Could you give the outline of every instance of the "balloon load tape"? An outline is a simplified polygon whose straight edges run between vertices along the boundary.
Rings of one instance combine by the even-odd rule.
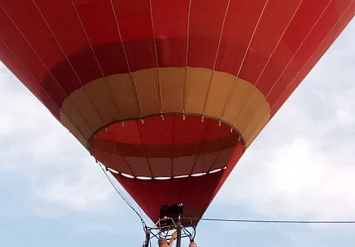
[[[173,225],[181,220],[183,216],[183,204],[181,203],[176,203],[178,204],[166,205],[162,205],[160,209],[160,225],[163,226],[168,226]]]

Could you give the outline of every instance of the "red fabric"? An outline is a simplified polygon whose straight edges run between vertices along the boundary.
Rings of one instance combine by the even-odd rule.
[[[185,121],[181,115],[165,115],[163,120],[160,116],[155,116],[144,119],[143,123],[138,120],[126,121],[123,126],[122,123],[115,123],[99,131],[90,143],[90,152],[100,161],[107,166],[120,172],[126,173],[134,176],[157,177],[174,177],[180,175],[189,175],[204,172],[208,172],[226,166],[231,156],[231,154],[238,142],[239,136],[235,131],[230,132],[230,127],[213,119],[205,118],[202,122],[200,116],[185,115]]]
[[[278,96],[274,104],[271,108],[272,115],[277,114],[276,113],[287,99],[298,86],[300,81],[305,77],[315,64],[321,57],[334,40],[334,37],[337,37],[342,31],[350,20],[354,17],[355,9],[355,2],[351,2],[353,3],[349,6],[341,17],[322,41],[322,45],[318,47],[314,52],[309,58],[307,62],[303,65],[301,70],[297,74],[287,87],[283,93]],[[344,5],[338,8],[340,9],[344,9]],[[338,2],[335,4],[339,4]]]
[[[234,74],[254,84],[266,97],[274,114],[312,68],[355,14],[355,3],[350,0],[304,0],[299,6],[300,0],[279,1],[237,0],[233,1],[221,0],[193,0],[190,7],[188,0],[174,1],[154,0],[150,2],[145,0],[115,0],[112,7],[109,0],[78,0],[68,1],[40,0],[0,0],[0,58],[12,71],[46,106],[58,119],[63,101],[75,90],[96,79],[118,73],[125,73],[154,67],[201,67]],[[192,151],[196,154],[172,158],[168,166],[161,166],[165,161],[155,157],[121,157],[115,152],[103,154],[109,164],[119,164],[123,171],[138,174],[143,171],[159,176],[168,167],[173,174],[178,167],[181,174],[191,174],[199,167],[213,168],[215,164],[227,164],[227,170],[197,178],[177,179],[166,181],[140,181],[119,176],[117,178],[154,221],[162,204],[181,202],[185,204],[185,212],[192,217],[201,216],[242,154],[243,148],[240,142],[234,150],[221,141],[214,152],[205,152],[210,146],[203,146],[210,140],[222,140],[228,133],[228,126],[216,127],[217,121],[206,120],[202,125],[199,118],[189,118],[184,122],[181,117],[168,117],[163,124],[159,117],[153,117],[143,125],[136,121],[128,121],[124,130],[117,124],[109,127],[109,131],[114,134],[112,139],[101,130],[96,136],[102,141],[119,142],[134,145],[185,145],[193,143],[202,143]],[[189,169],[182,169],[185,163]]]
[[[187,115],[184,120],[181,115],[165,115],[163,120],[160,116],[154,116],[144,119],[144,124],[139,120],[133,120],[125,121],[123,125],[121,122],[108,126],[106,130],[104,129],[100,130],[96,135],[96,139],[115,140],[123,143],[159,145],[164,144],[180,144],[200,142],[206,140],[211,140],[231,136],[230,127],[223,123],[219,124],[219,122],[213,119],[205,118],[202,122],[200,116]]]
[[[124,177],[120,175],[114,174],[116,178],[150,218],[155,222],[159,219],[159,212],[161,205],[179,203],[183,203],[184,209],[184,217],[201,218],[203,214],[221,187],[243,153],[243,146],[240,142],[237,146],[227,166],[227,169],[219,172],[198,177],[181,178],[166,180],[138,180]],[[199,221],[194,219],[193,224],[196,225]]]
[[[288,96],[290,88],[296,87],[321,56],[314,57],[313,53],[320,50],[324,52],[340,32],[323,42],[327,34],[332,31],[335,25],[342,28],[348,23],[355,12],[354,7],[350,0],[335,0],[328,5],[328,0],[306,0],[298,7],[300,0],[284,1],[269,0],[264,8],[264,1],[231,1],[227,12],[227,1],[203,0],[192,1],[189,16],[189,1],[171,1],[153,0],[151,5],[146,0],[123,1],[113,1],[113,9],[109,1],[104,0],[88,1],[74,0],[75,8],[70,1],[35,0],[36,5],[30,0],[1,0],[0,17],[0,38],[4,45],[0,45],[1,60],[34,92],[45,91],[37,96],[58,117],[63,100],[72,92],[84,84],[103,76],[159,66],[198,67],[212,68],[216,64],[216,70],[236,74],[254,84],[264,93],[275,112],[285,99],[281,94]],[[345,11],[349,17],[338,20]],[[35,81],[23,74],[29,74],[37,80]],[[121,38],[117,29],[116,18],[120,30]],[[57,106],[53,107],[53,100]]]

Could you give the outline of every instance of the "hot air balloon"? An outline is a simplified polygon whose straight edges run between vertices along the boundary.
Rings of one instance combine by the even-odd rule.
[[[0,0],[0,59],[78,140],[93,156],[107,168],[154,222],[161,218],[161,207],[165,205],[183,205],[183,215],[182,226],[195,226],[245,151],[345,27],[355,14],[355,2],[350,0],[248,0],[182,0],[178,1],[156,0],[20,0]]]

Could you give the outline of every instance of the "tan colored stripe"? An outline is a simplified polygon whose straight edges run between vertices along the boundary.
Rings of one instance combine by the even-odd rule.
[[[77,114],[74,114],[75,117],[77,117],[77,119],[73,119],[73,118],[69,120],[61,111],[61,121],[64,126],[75,136],[80,143],[86,147],[87,145],[87,139],[83,136],[90,136],[91,134],[90,130],[87,128],[85,128],[85,125],[86,124],[82,123],[84,126],[81,130],[83,132],[79,133],[81,132],[73,125],[73,121],[75,123],[77,123],[81,120],[79,119]]]
[[[160,111],[158,91],[156,87],[157,75],[156,69],[150,69],[146,70],[142,70],[138,72],[133,73],[136,83],[138,96],[140,104],[142,111],[142,116],[146,116],[160,113]]]
[[[135,91],[131,76],[128,74],[118,74],[107,77],[108,85],[112,92],[114,102],[110,102],[111,105],[116,104],[118,108],[119,112],[118,111],[119,116],[117,116],[113,122],[117,122],[117,119],[124,119],[135,118],[139,116],[140,110],[139,106],[136,100]],[[101,89],[97,88],[99,87],[101,88],[98,81],[88,84],[94,84],[93,91]],[[107,96],[103,99],[108,101],[113,99]],[[103,115],[107,112],[102,112]]]
[[[222,116],[223,109],[227,99],[230,92],[233,88],[238,82],[239,79],[234,76],[230,74],[225,73],[221,73],[215,72],[212,80],[209,95],[206,104],[206,109],[205,111],[206,115],[212,116],[216,116],[217,118],[221,118]]]
[[[185,112],[192,114],[203,114],[204,103],[206,99],[209,85],[212,75],[212,70],[208,69],[200,68],[187,68],[187,87],[186,91],[187,96],[187,100]]]
[[[159,68],[159,72],[162,94],[162,112],[171,112],[181,113],[183,110],[183,104],[185,76],[186,70],[185,68]]]
[[[138,101],[142,108],[142,117],[159,114],[182,113],[197,115],[205,114],[205,116],[220,120],[232,126],[241,134],[246,146],[250,145],[253,140],[270,119],[270,107],[263,94],[249,82],[236,77],[229,73],[215,71],[212,79],[212,70],[203,68],[180,68],[171,67],[167,68],[158,68],[159,74],[155,68],[142,70],[131,73],[136,81]],[[140,118],[139,106],[135,98],[134,88],[129,74],[117,74],[105,77],[109,87],[104,87],[102,78],[93,81],[72,93],[62,104],[61,122],[89,149],[88,141],[92,138],[92,134],[103,128],[103,124],[107,125],[124,120]],[[161,113],[158,91],[155,87],[158,74],[161,85],[162,104]],[[187,70],[186,106],[183,110],[184,100],[184,94],[183,89]],[[84,118],[85,122],[77,116],[79,114]],[[206,101],[205,113],[203,107]],[[113,97],[109,95],[109,88]]]

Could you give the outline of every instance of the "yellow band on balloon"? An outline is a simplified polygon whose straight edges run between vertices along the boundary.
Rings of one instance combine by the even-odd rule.
[[[69,129],[84,146],[89,148],[89,141],[97,131],[113,123],[130,119],[138,119],[153,115],[176,114],[199,115],[219,120],[231,126],[241,135],[247,148],[270,119],[270,107],[264,95],[252,84],[231,74],[204,68],[184,68],[168,67],[166,68],[152,68],[124,74],[117,74],[95,80],[75,91],[64,101],[61,110],[61,121],[64,126]]]

